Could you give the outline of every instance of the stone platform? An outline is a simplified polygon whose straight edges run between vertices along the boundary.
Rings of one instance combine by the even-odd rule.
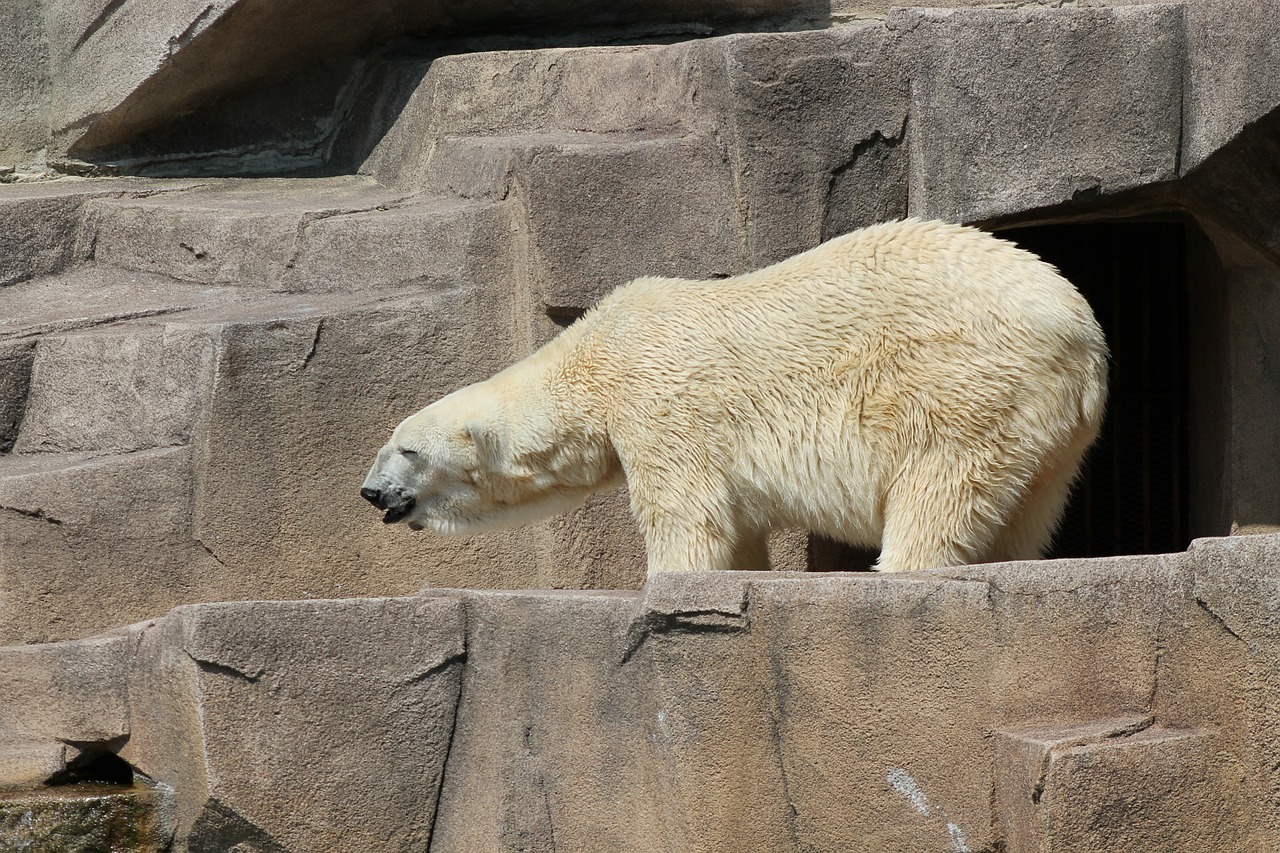
[[[788,850],[957,851],[1266,851],[1280,843],[1276,684],[1280,678],[1280,535],[1198,541],[1186,555],[991,565],[905,576],[718,573],[658,575],[640,593],[431,590],[401,598],[200,604],[90,640],[0,649],[0,683],[13,701],[0,706],[0,740],[29,756],[6,766],[10,785],[42,778],[86,750],[109,745],[146,783],[170,794],[161,815],[179,850],[336,850],[783,851]]]

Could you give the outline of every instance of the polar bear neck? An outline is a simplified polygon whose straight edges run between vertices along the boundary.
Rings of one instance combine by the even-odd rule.
[[[588,337],[577,323],[546,346],[485,382],[501,401],[501,429],[507,440],[507,463],[553,477],[561,486],[592,491],[618,486],[622,481],[621,465],[610,440],[604,396],[600,392],[599,379],[581,359]]]

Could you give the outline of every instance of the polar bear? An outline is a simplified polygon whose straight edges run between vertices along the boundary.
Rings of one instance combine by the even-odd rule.
[[[696,281],[646,277],[621,286],[542,349],[488,379],[457,391],[405,419],[379,452],[360,493],[386,513],[383,521],[446,534],[468,534],[532,522],[569,510],[595,491],[628,485],[633,515],[645,539],[649,571],[766,569],[766,537],[773,528],[804,528],[852,545],[880,548],[880,571],[918,570],[983,561],[1039,558],[1050,541],[1084,453],[1097,434],[1105,405],[1108,353],[1103,335],[1085,299],[1055,269],[1024,250],[971,227],[907,219],[858,230],[761,270],[722,280]]]

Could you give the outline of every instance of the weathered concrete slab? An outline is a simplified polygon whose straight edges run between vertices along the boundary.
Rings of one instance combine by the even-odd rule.
[[[6,4],[0,11],[4,25],[0,27],[0,88],[7,94],[0,108],[0,168],[35,167],[47,139],[51,76],[45,27],[45,3],[40,0],[15,0]]]
[[[547,313],[576,315],[620,284],[642,275],[716,279],[744,271],[732,178],[727,162],[711,139],[695,138],[638,140],[629,142],[571,139],[535,143],[525,148],[527,158],[516,178],[524,204],[529,232],[531,273]]]
[[[1006,834],[1005,844],[1010,853],[1064,851],[1091,853],[1131,847],[1155,851],[1243,850],[1238,798],[1227,795],[1213,764],[1218,745],[1213,733],[1152,727],[1150,718],[1121,718],[1071,726],[1045,727],[996,734],[996,798]]]
[[[1177,174],[1181,125],[1183,32],[1181,8],[1173,5],[1108,9],[906,10],[892,14],[887,24],[912,58],[911,214],[970,222],[1173,179]]]
[[[125,327],[45,336],[35,349],[21,431],[13,450],[17,453],[76,452],[80,451],[127,452],[188,443],[212,385],[213,343],[209,336],[189,327],[155,325],[141,329]]]
[[[1244,4],[1228,0],[1191,0],[1181,4],[1185,21],[1187,63],[1185,81],[1186,90],[1183,111],[1182,169],[1192,171],[1250,124],[1275,110],[1280,103],[1280,69],[1274,61],[1256,61],[1260,57],[1276,54],[1275,22],[1280,19],[1280,1],[1266,0]]]
[[[1221,708],[1157,687],[1159,670],[1199,671],[1196,647],[1218,629],[1185,621],[1192,613],[1187,560],[1138,558],[974,567],[964,577],[721,573],[658,576],[638,596],[598,593],[462,593],[468,612],[468,675],[434,843],[450,849],[600,848],[705,850],[860,849],[915,851],[930,849],[1108,850],[1106,838],[1158,849],[1265,849],[1265,808],[1254,809],[1233,768],[1247,758],[1234,723],[1239,698],[1223,692]],[[1032,631],[1043,639],[1037,648],[1025,642]]]
[[[86,265],[66,274],[31,280],[0,290],[0,340],[11,346],[30,347],[44,335],[103,326],[138,318],[155,318],[182,313],[196,307],[221,300],[206,289],[175,281],[167,277]]]
[[[636,839],[663,837],[663,815],[649,785],[652,760],[647,749],[637,752],[637,685],[619,677],[617,665],[635,594],[585,593],[475,593],[467,593],[467,674],[432,846],[441,850],[635,849]]]
[[[906,124],[909,104],[907,69],[894,33],[882,26],[801,33],[732,36],[699,46],[716,75],[706,71],[702,101],[725,130],[739,195],[737,212],[744,225],[750,268],[761,267],[817,245],[821,241],[859,227],[905,216],[907,200]]]
[[[257,179],[213,182],[203,190],[155,198],[101,201],[91,204],[95,258],[102,263],[194,282],[278,290],[346,291],[383,287],[425,286],[450,287],[481,284],[509,276],[509,230],[504,209],[494,204],[469,204],[452,199],[414,198],[363,179],[274,180]]]
[[[160,185],[138,179],[114,180],[90,180],[66,179],[57,181],[0,186],[0,288],[25,280],[58,272],[87,259],[93,251],[92,239],[85,239],[82,223],[84,209],[91,200],[104,197],[137,196],[189,187],[191,182],[172,182]]]
[[[780,789],[792,814],[792,844],[829,849],[864,846],[886,851],[981,849],[990,845],[991,821],[987,809],[990,751],[985,731],[996,699],[990,692],[989,660],[994,622],[985,584],[935,578],[862,575],[829,575],[752,583],[751,633],[762,635],[769,667],[764,689],[775,697],[776,743],[786,781]]]
[[[125,637],[107,637],[76,642],[0,647],[0,683],[3,687],[4,702],[0,702],[0,789],[42,783],[64,768],[79,748],[117,746],[129,734],[128,672],[132,662],[132,646]]]
[[[259,849],[301,851],[422,849],[430,838],[458,700],[464,645],[461,608],[455,600],[423,598],[207,605],[179,609],[160,622],[137,629],[139,660],[131,682],[130,740],[120,755],[150,777],[173,787],[176,793],[175,824],[189,849],[226,850],[241,844]]]
[[[18,431],[24,415],[29,392],[31,371],[34,360],[34,341],[5,341],[0,336],[0,453],[8,453],[17,439]]]
[[[372,851],[427,844],[444,849],[781,850],[800,849],[1105,851],[1119,844],[1153,850],[1267,850],[1274,839],[1262,744],[1271,743],[1264,687],[1214,645],[1227,634],[1192,597],[1192,561],[1158,557],[977,566],[943,576],[813,575],[733,572],[659,576],[638,593],[430,591],[417,598],[195,605],[100,640],[0,650],[0,684],[30,700],[18,709],[0,709],[1,729],[22,745],[128,736],[120,755],[144,774],[174,788],[176,839],[192,849],[227,849],[239,844],[289,851],[333,849],[337,832]],[[1274,648],[1260,648],[1251,657],[1254,678],[1276,671]],[[80,693],[101,683],[111,689],[85,703]],[[1079,660],[1089,644],[1118,652]],[[1018,675],[1018,665],[1038,671],[1036,685]],[[1022,631],[1039,632],[1041,646],[1029,645]]]
[[[5,643],[31,643],[82,636],[167,611],[174,601],[190,600],[194,590],[217,584],[213,562],[191,538],[191,449],[175,447],[96,457],[92,454],[33,454],[0,456],[0,635]]]
[[[707,2],[685,3],[645,0],[603,6],[568,0],[531,6],[505,2],[474,3],[446,10],[396,2],[382,2],[356,10],[338,2],[309,7],[301,17],[289,6],[257,7],[249,3],[224,0],[213,5],[156,3],[151,0],[135,0],[118,4],[72,7],[57,16],[50,35],[64,85],[55,91],[53,126],[63,131],[57,147],[77,155],[121,141],[223,95],[327,57],[353,53],[364,46],[414,34],[434,36],[474,32],[495,26],[525,32],[636,28],[649,32],[672,32],[756,21],[821,17],[822,5],[808,0],[733,3]]]

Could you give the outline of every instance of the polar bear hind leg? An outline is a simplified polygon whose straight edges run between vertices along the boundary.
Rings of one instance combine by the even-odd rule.
[[[1002,530],[1015,515],[1030,475],[1023,475],[1006,460],[986,460],[986,464],[975,464],[978,460],[935,450],[918,455],[913,463],[908,463],[886,494],[881,553],[876,569],[882,572],[898,572],[954,566],[976,562],[990,553]]]
[[[987,562],[1040,559],[1050,547],[1054,535],[1060,523],[1074,482],[1079,474],[1085,452],[1093,440],[1095,432],[1090,431],[1080,435],[1040,473],[1032,483],[1022,504],[1010,522],[1002,530],[989,551],[981,558]]]

